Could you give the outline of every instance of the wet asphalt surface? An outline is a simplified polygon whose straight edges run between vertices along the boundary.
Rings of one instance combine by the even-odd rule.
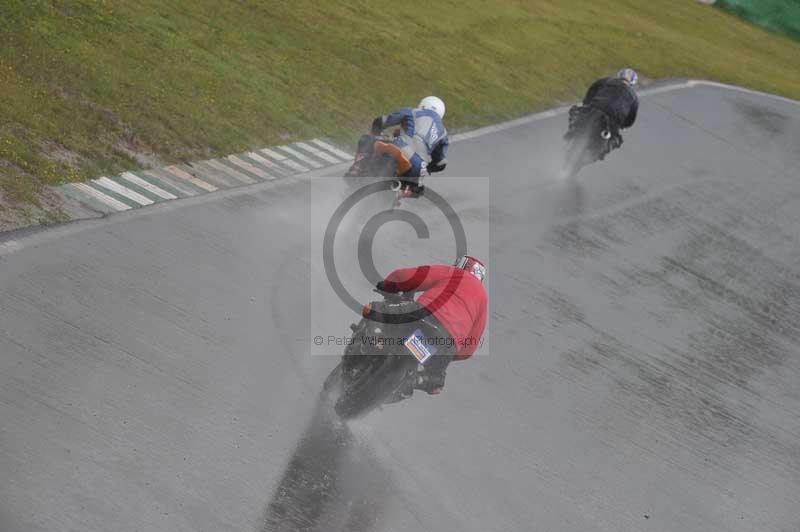
[[[722,89],[694,87],[645,96],[637,125],[625,134],[625,146],[569,183],[557,179],[564,115],[453,144],[448,176],[490,176],[490,193],[449,180],[438,189],[460,215],[468,234],[489,228],[476,253],[491,257],[489,346],[471,360],[451,365],[446,392],[435,399],[421,394],[344,426],[317,394],[336,357],[309,355],[316,327],[343,331],[353,319],[336,299],[318,295],[311,280],[319,271],[309,233],[315,229],[307,181],[297,178],[225,196],[76,226],[63,235],[0,257],[0,531],[104,530],[137,531],[417,531],[642,531],[795,531],[800,523],[800,106]],[[433,230],[430,241],[416,247],[414,234],[394,226],[375,244],[378,270],[430,260],[453,246]]]

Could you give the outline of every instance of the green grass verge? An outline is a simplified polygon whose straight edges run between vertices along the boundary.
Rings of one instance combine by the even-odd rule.
[[[349,141],[373,116],[435,92],[448,103],[447,125],[452,129],[497,121],[577,98],[592,79],[631,64],[649,78],[698,77],[743,85],[800,99],[800,44],[692,0],[549,0],[441,0],[437,2],[372,0],[346,1],[286,0],[4,0],[0,25],[0,190],[7,201],[35,202],[42,185],[88,178],[142,166],[148,157],[168,162],[209,156],[321,135]]]

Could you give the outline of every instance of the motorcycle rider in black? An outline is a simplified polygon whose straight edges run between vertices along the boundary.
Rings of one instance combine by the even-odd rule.
[[[634,89],[638,81],[638,74],[632,68],[625,68],[614,77],[602,78],[593,83],[588,90],[583,100],[583,106],[601,110],[609,117],[612,138],[609,141],[609,150],[619,148],[623,142],[619,130],[631,127],[635,122],[638,111],[638,97]],[[570,110],[570,122],[577,117],[578,111],[574,112]],[[600,154],[600,160],[604,159],[608,152]],[[579,106],[573,109],[580,110]]]

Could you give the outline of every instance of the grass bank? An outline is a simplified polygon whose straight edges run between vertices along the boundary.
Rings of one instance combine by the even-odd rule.
[[[709,78],[800,98],[800,43],[761,29],[693,0],[528,0],[441,0],[437,2],[372,0],[331,1],[285,0],[4,0],[0,25],[0,189],[5,207],[35,202],[43,185],[88,178],[160,162],[200,158],[319,135],[348,140],[375,115],[434,92],[447,100],[450,129],[489,123],[576,98],[591,80],[629,63],[651,79],[678,76]]]

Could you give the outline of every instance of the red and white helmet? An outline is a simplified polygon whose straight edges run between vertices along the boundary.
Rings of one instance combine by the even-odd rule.
[[[464,255],[458,259],[454,264],[454,266],[469,272],[482,282],[483,282],[486,276],[486,267],[480,260],[472,256]]]

